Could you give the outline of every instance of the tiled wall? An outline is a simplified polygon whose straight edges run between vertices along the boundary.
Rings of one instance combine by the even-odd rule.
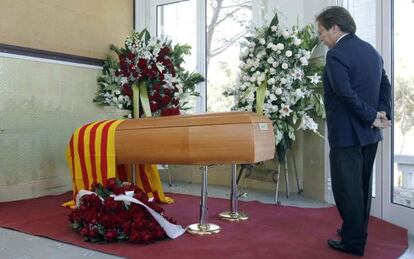
[[[97,89],[96,78],[101,69],[58,64],[0,56],[0,201],[27,198],[49,194],[61,193],[71,189],[69,174],[64,155],[67,142],[71,134],[75,128],[91,121],[107,118],[117,118],[122,117],[122,112],[111,107],[101,108],[91,102]]]

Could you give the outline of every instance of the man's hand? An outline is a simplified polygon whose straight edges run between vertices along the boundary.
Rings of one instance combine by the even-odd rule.
[[[383,111],[379,111],[381,112],[377,112],[377,116],[371,127],[376,127],[382,129],[387,128],[391,126],[391,122],[388,119],[385,112]]]

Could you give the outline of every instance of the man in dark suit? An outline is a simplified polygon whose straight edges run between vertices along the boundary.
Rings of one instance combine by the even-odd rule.
[[[335,202],[343,222],[341,227],[338,231],[342,238],[341,240],[328,240],[328,245],[337,250],[362,256],[367,238],[367,228],[371,205],[372,187],[372,173],[378,142],[382,140],[381,128],[389,127],[391,115],[391,86],[383,67],[383,60],[376,50],[368,43],[360,39],[355,35],[356,27],[354,20],[347,10],[341,7],[335,6],[326,9],[317,16],[319,38],[329,49],[326,56],[326,64],[323,78],[324,88],[324,97],[327,119],[328,135],[330,147],[330,164],[332,185]]]

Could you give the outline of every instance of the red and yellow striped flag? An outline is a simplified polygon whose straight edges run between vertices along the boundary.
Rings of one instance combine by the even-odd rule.
[[[124,169],[128,166],[116,165],[115,148],[115,133],[117,126],[124,120],[105,120],[88,124],[76,129],[71,138],[66,151],[66,159],[69,166],[72,178],[73,192],[73,200],[63,204],[63,206],[74,208],[75,204],[75,199],[78,192],[83,189],[90,190],[92,184],[99,183],[106,184],[107,179],[119,176],[123,180],[131,179],[130,174]],[[149,197],[154,197],[156,201],[166,203],[173,203],[172,199],[164,195],[158,171],[155,165],[137,165],[137,181],[136,185],[146,192]],[[116,168],[121,169],[118,176]]]

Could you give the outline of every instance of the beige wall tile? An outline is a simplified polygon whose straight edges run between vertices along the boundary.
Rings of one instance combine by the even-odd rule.
[[[21,198],[27,198],[67,191],[71,189],[71,184],[69,174],[64,155],[68,140],[74,129],[88,122],[101,119],[122,117],[123,112],[111,107],[100,108],[95,105],[92,100],[97,90],[96,78],[100,70],[96,69],[57,64],[4,57],[0,57],[0,195],[0,201]],[[24,187],[30,190],[20,191]]]

